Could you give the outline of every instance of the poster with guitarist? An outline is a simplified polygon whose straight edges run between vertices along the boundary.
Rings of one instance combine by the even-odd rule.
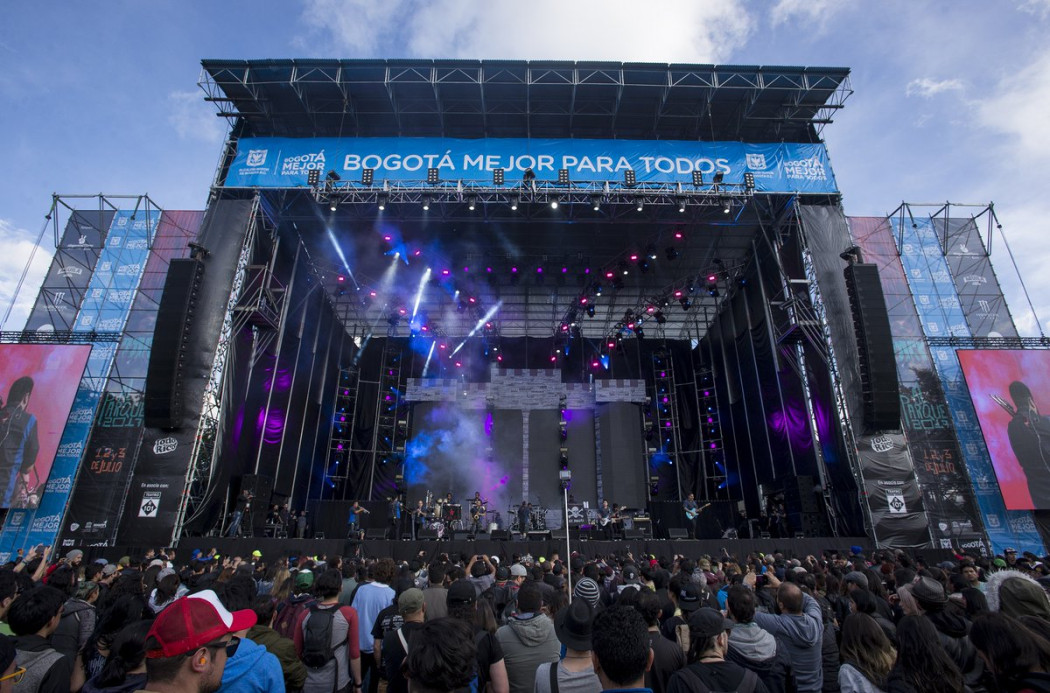
[[[690,538],[694,539],[698,539],[697,532],[699,515],[707,508],[710,507],[711,503],[707,503],[701,506],[696,502],[694,493],[689,493],[687,498],[683,503],[683,507],[686,518],[686,525],[690,533]]]

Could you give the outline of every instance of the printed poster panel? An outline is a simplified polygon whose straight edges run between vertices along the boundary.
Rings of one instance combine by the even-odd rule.
[[[1050,391],[1050,350],[958,350],[958,355],[976,414],[1006,508],[1010,510],[1050,509]]]
[[[0,507],[35,508],[39,503],[40,497],[51,470],[91,347],[86,345],[52,345],[0,344],[0,469]]]

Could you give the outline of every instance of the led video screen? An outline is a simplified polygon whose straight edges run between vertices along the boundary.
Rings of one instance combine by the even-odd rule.
[[[1050,509],[1050,350],[957,350],[982,434],[990,454],[999,485],[1007,510]]]
[[[91,348],[85,345],[44,345],[4,344],[0,347],[0,507],[32,508],[37,506],[50,472]]]

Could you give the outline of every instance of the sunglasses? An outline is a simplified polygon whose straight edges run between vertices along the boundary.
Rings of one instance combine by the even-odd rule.
[[[10,680],[15,684],[20,683],[27,670],[25,667],[18,667],[10,674],[4,676],[0,676],[0,682]]]
[[[202,646],[211,650],[225,649],[228,658],[233,657],[238,648],[240,642],[240,638],[234,635],[229,641],[213,643]]]

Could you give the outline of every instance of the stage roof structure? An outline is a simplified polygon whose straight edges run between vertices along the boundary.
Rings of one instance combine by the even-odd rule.
[[[652,139],[765,142],[815,142],[851,93],[848,68],[551,61],[465,60],[229,60],[205,59],[199,83],[220,117],[239,118],[243,136],[306,137],[502,137]]]

